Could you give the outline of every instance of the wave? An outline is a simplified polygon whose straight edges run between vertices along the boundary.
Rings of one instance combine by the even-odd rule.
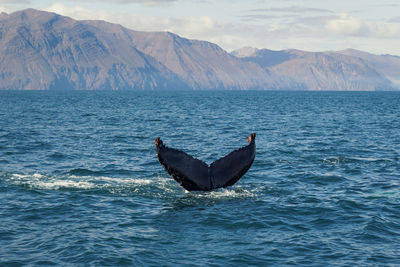
[[[15,173],[2,175],[1,179],[13,185],[35,190],[81,191],[90,192],[97,192],[110,194],[139,196],[147,198],[157,198],[173,200],[183,199],[182,203],[204,203],[227,200],[238,198],[250,198],[256,195],[257,189],[249,190],[240,186],[225,188],[207,192],[186,191],[172,179],[168,177],[157,176],[146,178],[128,178],[91,175],[75,175],[70,173],[63,175],[44,175],[39,173],[27,174],[19,174]]]
[[[228,199],[237,198],[254,197],[255,195],[255,191],[246,190],[246,189],[239,187],[236,187],[232,188],[223,188],[211,191],[203,192],[191,192],[185,191],[186,193],[187,194],[194,198],[199,199]]]
[[[36,173],[32,174],[11,174],[8,180],[13,184],[35,189],[53,190],[70,189],[82,189],[86,190],[95,189],[109,189],[132,185],[147,185],[153,183],[153,180],[149,179],[133,178],[120,178],[101,176],[83,176],[71,175],[49,176]]]
[[[131,176],[135,175],[135,172],[131,170],[123,169],[119,169],[114,166],[109,165],[111,166],[105,166],[107,167],[103,170],[92,170],[83,168],[79,168],[73,169],[67,172],[68,175],[77,176],[101,176],[99,177],[106,175],[120,175]]]
[[[335,165],[338,164],[345,163],[372,162],[378,163],[387,162],[392,162],[392,160],[385,158],[378,158],[358,157],[350,157],[343,156],[339,156],[335,157],[323,158],[322,162]]]

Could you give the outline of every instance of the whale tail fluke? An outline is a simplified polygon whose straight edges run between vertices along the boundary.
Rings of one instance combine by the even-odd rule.
[[[248,170],[254,161],[256,148],[255,145],[255,133],[252,133],[248,138],[248,145],[232,152],[218,160],[214,162],[209,166],[204,162],[193,157],[182,151],[165,146],[160,138],[158,137],[154,139],[158,159],[160,163],[171,176],[183,187],[189,191],[208,191],[214,189],[234,185]]]

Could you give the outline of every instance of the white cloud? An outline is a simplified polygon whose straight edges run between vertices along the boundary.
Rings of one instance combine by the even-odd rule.
[[[176,2],[178,0],[86,0],[86,2],[95,2],[93,3],[103,2],[109,4],[141,4],[147,6],[158,6],[169,5],[172,3]],[[71,2],[79,2],[79,0],[68,0]],[[13,1],[11,0],[3,0],[6,1]],[[22,1],[29,1],[27,0],[19,0]]]
[[[167,4],[177,1],[175,0],[101,0],[101,1],[109,3],[111,2],[123,4],[138,3],[148,5],[152,5]],[[100,0],[96,0],[97,3]]]
[[[79,6],[68,7],[60,3],[56,3],[45,9],[47,11],[53,12],[80,20],[86,20],[90,19],[97,20],[103,20],[114,23],[117,23],[134,30],[151,31],[169,31],[185,36],[183,37],[195,38],[199,35],[203,35],[213,31],[214,29],[219,27],[215,21],[209,17],[205,16],[197,17],[188,17],[180,19],[174,18],[163,18],[156,16],[144,15],[142,14],[114,13],[101,10],[90,9],[92,10],[85,9]]]
[[[387,20],[388,22],[393,23],[400,23],[400,16],[395,16],[397,17],[393,17]]]
[[[31,2],[30,0],[0,0],[0,3],[9,4],[27,4]]]
[[[338,18],[331,19],[326,22],[326,27],[330,32],[343,35],[368,35],[369,30],[365,23],[364,24],[361,20],[354,17],[349,16],[345,14],[341,14]]]
[[[30,3],[30,0],[0,0],[0,5],[1,3],[0,9],[0,13],[2,12],[9,13],[13,12],[16,10],[21,9],[22,6]]]
[[[384,22],[364,21],[358,18],[350,16],[346,14],[341,14],[336,18],[330,19],[326,21],[325,27],[328,31],[334,34],[349,36],[367,37],[386,38],[398,38],[400,33],[400,25],[393,24]]]
[[[67,7],[64,5],[60,3],[55,3],[53,4],[47,8],[43,9],[46,11],[52,12],[63,15],[68,16],[74,17],[77,16],[79,17],[79,14],[83,12],[84,14],[82,15],[88,15],[89,11],[87,11],[82,8],[78,6],[72,7]]]
[[[221,27],[216,21],[206,16],[200,17],[188,17],[180,19],[169,19],[165,22],[167,25],[166,30],[172,32],[191,38],[198,38],[198,36],[202,36],[207,35],[217,29]]]
[[[327,9],[313,8],[304,7],[298,6],[292,6],[290,7],[271,8],[263,9],[255,9],[249,10],[250,12],[261,13],[269,13],[273,12],[282,13],[298,13],[302,14],[307,13],[333,13],[333,11]]]
[[[7,6],[0,6],[0,13],[5,12],[5,13],[9,13],[13,11],[12,9],[11,9]]]
[[[271,23],[265,26],[259,26],[225,23],[218,21],[207,16],[202,16],[198,17],[190,16],[182,18],[165,18],[154,16],[140,14],[116,13],[108,12],[103,10],[87,9],[80,6],[69,7],[57,2],[44,10],[53,12],[80,20],[85,20],[89,19],[98,20],[103,20],[114,23],[117,23],[134,30],[145,31],[169,31],[178,34],[183,37],[193,39],[205,40],[216,43],[226,49],[231,50],[253,43],[260,44],[258,38],[270,38],[264,34],[281,30],[281,25],[275,23]]]
[[[262,23],[242,20],[228,22],[207,16],[197,16],[189,15],[185,17],[164,17],[133,13],[122,13],[83,7],[78,5],[74,6],[68,6],[57,3],[50,6],[45,10],[54,12],[81,20],[85,19],[104,20],[110,22],[117,23],[134,30],[149,31],[170,31],[186,38],[210,41],[219,45],[228,51],[245,46],[252,46],[260,48],[280,49],[293,48],[318,51],[329,50],[338,50],[350,47],[375,52],[379,49],[383,52],[398,50],[399,44],[400,25],[396,23],[367,21],[345,14],[333,14],[328,12],[316,14],[308,14],[293,16],[276,16],[270,19],[266,18]],[[373,49],[367,49],[369,44]],[[390,53],[400,54],[395,52]]]

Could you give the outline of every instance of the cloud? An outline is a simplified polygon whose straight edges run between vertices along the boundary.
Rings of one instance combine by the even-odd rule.
[[[110,0],[102,0],[102,1],[110,3],[111,2],[119,3],[123,4],[134,3],[138,3],[151,5],[156,4],[161,4],[173,2],[177,1],[175,0]]]
[[[208,16],[164,17],[133,13],[124,13],[92,8],[84,8],[78,5],[74,6],[67,6],[59,3],[50,5],[46,10],[54,12],[77,19],[84,20],[90,19],[107,21],[120,24],[128,28],[141,31],[169,31],[190,39],[206,40],[217,44],[229,51],[245,46],[251,46],[278,50],[292,48],[315,51],[332,50],[338,50],[351,47],[372,52],[389,53],[388,49],[392,47],[391,53],[400,54],[392,51],[397,51],[399,46],[398,39],[400,32],[400,24],[365,20],[346,14],[337,14],[326,11],[320,13],[315,10],[308,14],[293,13],[289,14],[282,14],[278,13],[266,14],[264,20],[246,20],[226,21]],[[263,15],[255,13],[250,15]]]
[[[284,38],[286,34],[292,38],[309,38],[320,39],[321,35],[325,39],[345,37],[358,38],[371,38],[394,39],[400,35],[400,25],[396,22],[400,22],[400,17],[393,18],[385,21],[367,20],[344,13],[334,13],[329,10],[308,8],[293,7],[289,8],[279,8],[254,10],[256,14],[250,14],[241,16],[243,22],[249,23],[254,22],[263,23],[270,31],[274,33],[275,37]],[[260,10],[264,12],[268,11],[272,13],[258,14]],[[281,14],[278,12],[293,12],[293,14]],[[307,14],[307,10],[312,12]],[[274,15],[275,11],[278,15]]]
[[[249,42],[254,36],[258,36],[254,28],[242,27],[242,25],[237,25],[230,23],[226,23],[220,22],[207,16],[193,17],[195,16],[189,16],[182,18],[176,18],[172,17],[166,18],[155,16],[141,14],[123,13],[115,13],[102,10],[86,9],[80,6],[71,7],[60,3],[55,3],[44,10],[53,12],[80,20],[86,20],[90,19],[97,20],[103,20],[114,23],[118,23],[130,29],[141,31],[167,31],[175,33],[185,38],[194,39],[205,40],[216,43],[226,49],[235,49]],[[262,27],[263,31],[266,28]]]
[[[168,5],[172,3],[178,1],[176,0],[87,0],[87,2],[104,2],[108,4],[141,4],[147,6],[153,6]],[[76,2],[80,2],[77,0],[71,0],[69,1]]]
[[[128,28],[141,31],[170,31],[190,38],[207,33],[219,27],[215,21],[209,17],[205,16],[197,17],[186,17],[181,19],[173,18],[163,18],[155,16],[141,14],[123,13],[115,13],[102,10],[86,9],[79,6],[68,7],[60,3],[55,3],[44,10],[53,12],[74,18],[80,20],[86,20],[90,19],[95,20],[103,20],[114,23],[120,24]]]
[[[400,23],[400,16],[396,16],[398,17],[393,17],[387,20],[387,22],[392,23]]]
[[[0,0],[0,4],[28,4],[32,2],[29,0]]]
[[[249,14],[247,15],[241,15],[239,18],[243,21],[259,21],[272,20],[276,20],[291,19],[299,17],[299,15],[292,15],[294,14],[288,15],[279,15],[261,14]]]
[[[329,32],[340,35],[347,36],[363,37],[376,38],[397,38],[400,34],[400,25],[385,22],[375,21],[364,21],[358,18],[350,16],[346,14],[341,14],[337,17],[326,21],[325,27]]]
[[[91,11],[85,9],[79,6],[72,7],[68,7],[63,4],[59,3],[55,3],[50,6],[49,7],[44,9],[45,11],[52,12],[62,15],[72,17],[76,19],[82,19],[87,16],[91,17],[91,15],[93,15]]]
[[[249,10],[249,12],[266,13],[298,13],[302,14],[307,13],[333,13],[333,11],[326,9],[312,8],[296,6],[292,6],[290,7],[275,8],[261,9],[255,9]]]
[[[271,21],[271,20],[278,21],[292,21],[297,20],[303,18],[307,18],[317,16],[326,16],[334,14],[334,12],[330,10],[326,9],[314,8],[295,6],[289,7],[276,8],[258,9],[253,9],[246,12],[248,14],[241,15],[240,18],[244,21],[252,21],[256,22]]]
[[[355,35],[360,36],[364,35],[364,36],[369,34],[369,30],[366,24],[361,21],[361,20],[354,17],[349,16],[345,14],[343,14],[338,17],[327,21],[325,26],[327,30],[328,30],[332,33],[334,33],[342,35]]]

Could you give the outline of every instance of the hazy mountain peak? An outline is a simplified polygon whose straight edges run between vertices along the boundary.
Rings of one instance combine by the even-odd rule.
[[[38,10],[31,8],[27,8],[29,9],[25,9],[11,13],[10,16],[11,17],[15,19],[19,18],[20,19],[38,20],[40,21],[48,19],[50,17],[57,16],[61,16],[57,14],[56,13]]]
[[[366,62],[371,66],[375,68],[393,83],[395,86],[400,87],[400,57],[391,55],[377,55],[362,51],[354,49],[347,49],[340,51],[338,53],[348,56],[360,58]]]
[[[364,59],[356,56],[343,54],[336,52],[313,52],[291,49],[276,51],[265,49],[260,49],[249,57],[243,57],[242,59],[256,63],[261,66],[276,79],[279,88],[307,90],[388,90],[393,89],[391,82]]]
[[[24,25],[31,29],[36,29],[47,30],[42,28],[43,26],[50,27],[56,23],[65,24],[66,27],[70,27],[70,25],[76,21],[68,17],[57,14],[52,12],[42,11],[30,8],[11,13],[6,16],[1,18],[3,22],[4,22],[11,26],[17,27],[17,25]]]

